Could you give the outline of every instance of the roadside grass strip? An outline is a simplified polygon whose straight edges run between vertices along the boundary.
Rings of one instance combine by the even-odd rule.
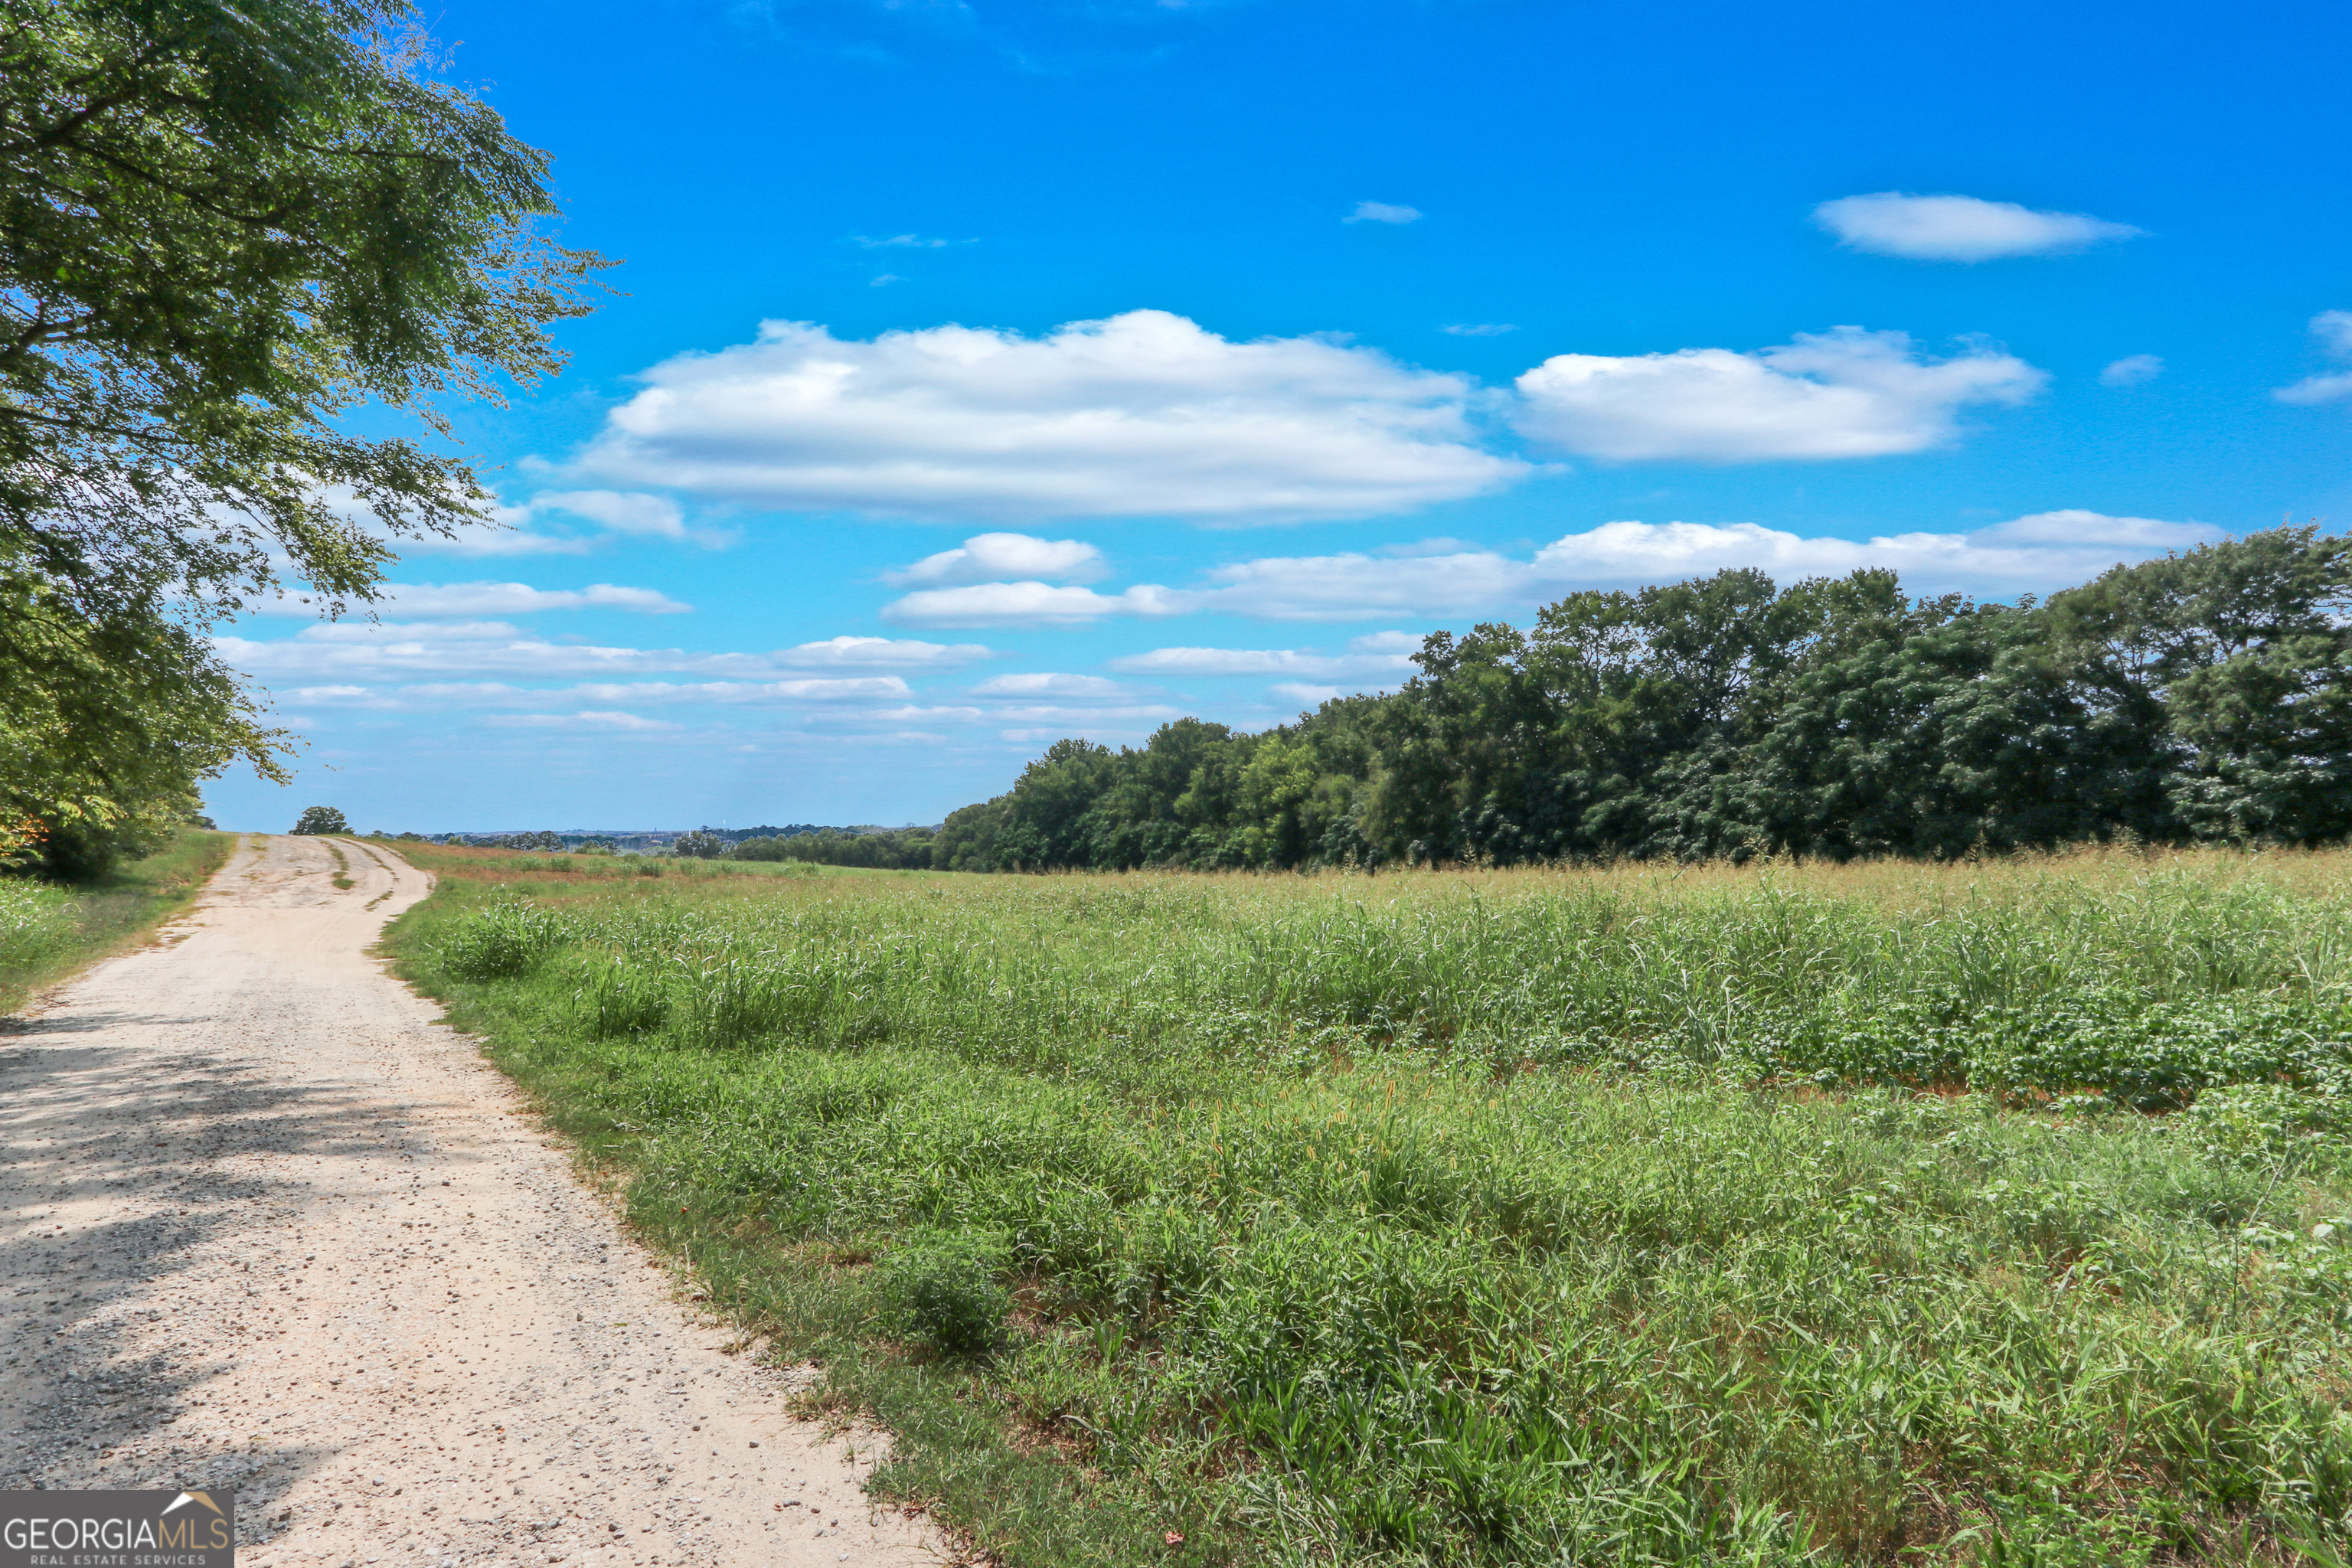
[[[634,1222],[784,1358],[823,1363],[822,1406],[878,1417],[896,1436],[882,1494],[924,1506],[1002,1564],[2331,1562],[2352,1510],[2352,1184],[2342,1133],[2352,1121],[2352,856],[2091,855],[1961,865],[1285,878],[1100,877],[558,881],[425,852],[440,889],[394,928],[393,951],[625,1192]]]
[[[236,835],[188,828],[155,855],[124,865],[88,884],[60,885],[26,878],[0,878],[0,1015],[16,1010],[35,992],[143,939],[157,926],[184,907],[226,858],[237,841]]]

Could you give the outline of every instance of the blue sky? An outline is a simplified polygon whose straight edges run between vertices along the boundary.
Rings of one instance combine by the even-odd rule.
[[[453,4],[433,14],[464,80],[553,156],[567,240],[622,259],[606,308],[561,331],[572,368],[511,408],[458,410],[457,430],[499,489],[503,528],[403,557],[374,621],[260,615],[227,630],[226,649],[309,743],[289,789],[230,776],[209,792],[223,826],[279,831],[314,801],[392,831],[926,820],[1004,789],[1027,758],[1064,733],[1132,744],[1180,712],[1263,727],[1336,692],[1394,685],[1423,632],[1528,615],[1559,595],[1754,563],[1787,579],[1884,563],[1919,592],[2042,593],[2149,552],[2352,506],[2352,226],[2336,94],[2352,21],[2320,4],[1645,5],[1280,0],[604,5]]]

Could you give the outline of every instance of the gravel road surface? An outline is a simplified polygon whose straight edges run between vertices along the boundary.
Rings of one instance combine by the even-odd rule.
[[[792,1376],[730,1351],[730,1331],[696,1315],[471,1045],[365,954],[384,921],[425,895],[429,879],[396,857],[345,839],[247,837],[194,910],[147,948],[105,963],[0,1029],[0,1488],[205,1487],[236,1493],[243,1564],[882,1565],[938,1564],[947,1554],[919,1522],[871,1509],[859,1489],[876,1439],[831,1443],[783,1410]]]

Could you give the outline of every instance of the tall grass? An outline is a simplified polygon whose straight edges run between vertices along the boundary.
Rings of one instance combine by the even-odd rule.
[[[411,973],[453,998],[559,1118],[630,1174],[635,1212],[792,1350],[832,1362],[834,1397],[878,1410],[901,1434],[889,1485],[932,1501],[1005,1563],[2130,1562],[2292,1558],[2296,1540],[2340,1540],[2352,1505],[2352,1423],[2340,1415],[2352,1311],[2352,1187],[2338,1154],[2352,1085],[2344,857],[2094,856],[1969,867],[1297,879],[968,879],[526,891],[455,878],[396,934]]]
[[[23,973],[39,970],[70,949],[79,934],[76,900],[69,889],[27,880],[0,880],[0,973]]]

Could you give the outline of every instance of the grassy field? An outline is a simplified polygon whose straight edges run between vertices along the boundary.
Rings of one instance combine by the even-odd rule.
[[[394,951],[629,1193],[633,1218],[789,1357],[822,1360],[831,1404],[878,1415],[898,1439],[881,1487],[927,1506],[999,1563],[2335,1563],[2352,1527],[2352,1163],[2351,856],[2094,855],[1961,865],[1255,879],[582,875],[527,856],[404,847],[443,881],[394,931]]]
[[[35,991],[144,938],[157,924],[184,908],[232,850],[236,836],[190,828],[156,855],[121,867],[93,883],[66,888],[30,879],[0,879],[0,1016],[15,1011]]]

